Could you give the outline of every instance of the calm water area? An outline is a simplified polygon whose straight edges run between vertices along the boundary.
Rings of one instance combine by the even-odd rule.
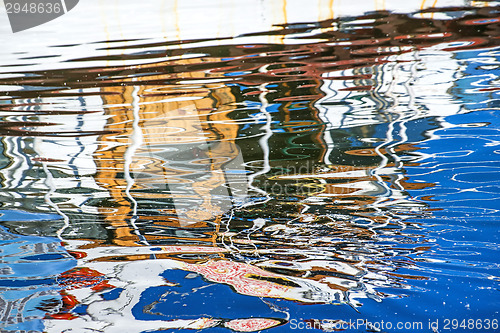
[[[129,0],[121,2],[81,2],[65,16],[29,31],[12,34],[6,20],[1,22],[0,81],[0,332],[6,332],[337,332],[499,332],[500,308],[500,4],[494,1],[449,1],[443,6],[418,1],[414,9],[403,11],[365,7],[342,14],[330,4],[314,9],[324,16],[313,19],[306,8],[292,13],[291,4],[276,0],[255,15],[245,1],[219,9],[207,2],[200,7],[157,1],[141,5]],[[153,15],[177,16],[161,22]],[[227,29],[229,23],[248,30]],[[107,22],[103,28],[92,21]]]

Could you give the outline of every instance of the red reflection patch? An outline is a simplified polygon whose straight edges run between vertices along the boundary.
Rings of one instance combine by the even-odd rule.
[[[224,323],[224,326],[233,330],[241,332],[251,332],[258,331],[271,328],[282,323],[277,320],[265,318],[249,318],[247,319],[241,319],[231,320],[230,322]]]

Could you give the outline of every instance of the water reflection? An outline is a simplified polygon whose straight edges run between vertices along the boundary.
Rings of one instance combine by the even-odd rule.
[[[251,36],[282,35],[283,44],[243,44],[235,38],[234,45],[216,46],[217,40],[146,44],[106,47],[120,52],[129,65],[38,71],[19,71],[0,80],[0,86],[7,86],[0,103],[0,160],[2,255],[14,259],[1,268],[2,304],[9,304],[0,316],[7,330],[59,331],[76,329],[137,332],[157,330],[224,327],[239,331],[256,331],[286,324],[288,320],[303,314],[317,320],[331,315],[331,306],[348,305],[358,311],[371,300],[399,299],[426,290],[422,284],[439,278],[426,268],[444,261],[436,256],[436,236],[429,236],[428,218],[441,216],[432,196],[443,188],[430,176],[439,167],[428,158],[461,158],[476,150],[425,152],[443,129],[452,128],[450,117],[497,108],[498,69],[497,8],[450,8],[451,20],[434,19],[432,10],[412,15],[382,13],[303,24],[284,25],[280,31],[258,33]],[[469,191],[477,191],[478,180],[469,168],[452,176],[456,181],[473,183]],[[50,267],[35,275],[15,269],[18,262]],[[477,176],[493,178],[498,159],[493,152],[485,164],[488,171]],[[20,242],[28,242],[27,248],[51,244],[51,249],[19,254]],[[77,64],[99,60],[114,60],[115,56],[74,59]],[[491,118],[467,124],[468,128],[487,127]],[[303,305],[324,306],[324,310],[306,310]],[[484,69],[471,69],[472,56]],[[493,147],[498,143],[497,133],[488,139]],[[58,237],[63,245],[58,245],[49,237]],[[472,100],[471,90],[482,95]],[[474,54],[461,58],[464,50]],[[30,299],[37,305],[25,306]],[[485,193],[499,193],[489,188]]]

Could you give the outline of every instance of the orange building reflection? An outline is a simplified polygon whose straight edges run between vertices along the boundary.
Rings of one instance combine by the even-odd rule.
[[[163,200],[173,202],[173,206],[162,209],[163,214],[159,216],[138,216],[138,221],[145,219],[159,225],[182,226],[206,226],[205,221],[216,220],[231,207],[230,191],[232,196],[244,195],[246,187],[242,179],[227,173],[228,169],[240,170],[243,166],[240,150],[236,142],[238,127],[227,115],[233,110],[234,97],[229,87],[219,83],[207,84],[191,89],[187,87],[142,85],[139,78],[136,86],[104,87],[104,103],[109,106],[109,119],[108,128],[114,133],[101,136],[102,145],[96,153],[97,173],[95,178],[98,183],[109,191],[114,209],[102,208],[101,212],[114,230],[113,243],[120,245],[133,246],[141,241],[129,222],[138,213],[133,210],[138,200]],[[200,78],[197,72],[183,75],[183,79]],[[146,235],[147,240],[158,239],[153,235]],[[177,65],[182,65],[186,61],[178,61]]]

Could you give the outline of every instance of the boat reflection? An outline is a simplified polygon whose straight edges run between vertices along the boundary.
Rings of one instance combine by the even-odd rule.
[[[234,205],[246,198],[247,185],[242,154],[236,142],[238,125],[227,117],[231,109],[227,106],[234,102],[229,87],[222,85],[191,91],[166,86],[161,88],[146,85],[139,87],[102,88],[107,92],[120,93],[104,99],[106,105],[121,105],[110,109],[110,115],[114,121],[109,125],[118,135],[112,133],[101,138],[103,144],[98,151],[96,181],[111,194],[111,199],[117,207],[114,214],[105,214],[109,222],[116,230],[115,244],[133,246],[140,240],[148,244],[155,243],[155,239],[163,239],[160,229],[174,231],[178,227],[204,227],[207,221],[218,219]],[[145,239],[136,233],[132,224],[147,224],[156,231],[154,236],[144,232]],[[122,105],[132,105],[124,111]],[[128,224],[132,215],[134,222]],[[169,98],[178,95],[182,98]]]
[[[418,165],[425,155],[420,146],[447,125],[445,116],[471,111],[449,95],[465,76],[464,67],[452,52],[461,49],[491,49],[498,46],[498,31],[490,28],[495,22],[496,10],[457,9],[449,20],[381,12],[358,17],[282,26],[282,30],[252,34],[256,37],[282,34],[282,44],[239,44],[219,46],[216,40],[183,42],[158,53],[146,53],[159,45],[139,44],[123,48],[123,60],[135,60],[137,47],[149,56],[141,64],[31,72],[0,79],[0,84],[20,87],[0,101],[1,133],[0,182],[1,209],[58,214],[42,222],[18,218],[1,220],[12,234],[57,236],[65,247],[57,251],[73,265],[57,271],[57,277],[43,284],[49,285],[51,302],[45,301],[43,322],[47,331],[68,331],[75,327],[108,332],[226,327],[238,331],[256,331],[281,325],[290,318],[284,303],[362,306],[367,298],[379,301],[389,297],[401,297],[414,281],[430,279],[418,271],[417,260],[434,246],[412,217],[432,217],[431,198],[412,198],[410,191],[435,187],[435,182],[414,182],[404,169]],[[222,304],[231,298],[231,311],[221,311],[203,304]],[[26,275],[6,273],[19,280],[27,280]],[[49,80],[55,89],[46,89],[42,83]],[[5,290],[17,289],[5,284]]]

